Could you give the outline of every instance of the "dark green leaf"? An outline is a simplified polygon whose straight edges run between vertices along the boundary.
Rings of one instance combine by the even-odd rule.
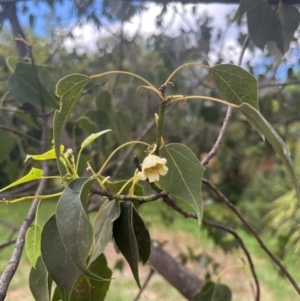
[[[125,180],[118,181],[112,182],[108,180],[108,181],[105,182],[105,187],[110,191],[113,193],[118,193],[119,191],[124,185],[127,181]],[[143,196],[144,194],[144,189],[142,185],[138,184],[136,184],[134,188],[134,190],[133,194],[137,196]],[[122,192],[122,194],[128,194],[131,186],[130,184],[126,186]]]
[[[226,101],[234,104],[239,105],[243,103],[247,103],[256,108],[258,108],[257,98],[258,100],[257,91],[257,81],[255,77],[251,74],[242,68],[234,65],[228,64],[224,64],[220,65],[217,65],[209,69],[209,73],[218,91],[222,97]]]
[[[140,260],[145,264],[148,260],[151,252],[151,241],[149,232],[145,225],[143,221],[134,207],[133,209],[133,228],[138,246]]]
[[[27,102],[35,106],[41,106],[41,98],[45,106],[54,108],[58,107],[56,102],[53,96],[49,93],[41,82],[37,80],[37,79],[34,67],[30,64],[19,62],[16,67],[15,73],[11,76],[8,82],[9,90],[16,100],[22,104]],[[36,67],[37,71],[41,68]]]
[[[113,222],[119,217],[120,213],[120,206],[119,201],[113,200],[104,204],[100,209],[96,217],[94,227],[95,241],[94,245],[94,249],[89,262],[93,262],[104,250],[107,244],[112,238],[112,234]]]
[[[42,258],[52,279],[56,283],[58,287],[63,301],[68,301],[70,297],[71,291],[74,285],[80,274],[78,270],[75,267],[66,250],[64,246],[57,228],[56,219],[55,215],[52,215],[50,219],[46,223],[42,231],[41,244],[41,248]]]
[[[134,233],[133,226],[133,207],[131,203],[127,202],[123,202],[120,204],[121,208],[121,213],[119,218],[114,222],[113,229],[113,236],[116,244],[120,251],[128,262],[131,269],[134,277],[139,287],[140,285],[138,267],[139,253],[137,241]]]
[[[277,12],[278,17],[281,23],[283,40],[284,40],[284,53],[289,49],[289,45],[299,25],[300,18],[300,14],[297,8],[293,6],[289,5],[285,5],[280,3]]]
[[[232,294],[230,290],[227,286],[223,284],[215,283],[209,280],[204,283],[199,293],[195,294],[193,300],[198,301],[231,301],[232,297]]]
[[[58,288],[57,286],[54,291],[53,298],[52,296],[52,301],[57,301],[62,300],[59,289]]]
[[[242,17],[243,14],[252,9],[256,6],[262,3],[264,1],[262,0],[241,0],[239,5],[238,10],[237,10],[235,15],[233,21],[235,21]]]
[[[5,159],[6,159],[10,152],[13,146],[13,139],[11,133],[8,131],[7,131],[0,129],[0,142],[1,146],[0,151],[0,163]],[[1,115],[0,118],[0,125],[8,126],[5,120]]]
[[[86,261],[90,253],[93,243],[93,229],[86,211],[86,205],[88,196],[90,189],[94,182],[94,179],[84,178],[78,178],[69,183],[64,190],[58,202],[56,210],[57,226],[64,245],[69,255],[77,269],[85,276],[99,280],[99,277],[91,273],[86,266]]]
[[[60,109],[55,111],[54,120],[53,134],[54,138],[54,146],[56,153],[58,163],[61,176],[64,176],[64,168],[59,160],[60,156],[60,149],[61,139],[62,133],[72,111],[76,103],[79,96],[86,85],[91,79],[87,76],[79,74],[73,74],[65,77],[59,81],[56,87],[56,93],[60,98]]]
[[[167,160],[168,173],[164,176],[160,177],[159,184],[162,189],[174,196],[184,201],[194,208],[197,214],[199,224],[201,223],[203,211],[203,202],[201,192],[202,176],[205,169],[200,163],[198,159],[192,151],[186,146],[182,144],[169,144],[161,148],[160,157],[168,159]]]
[[[48,283],[48,273],[45,265],[41,257],[39,257],[36,264],[36,268],[31,268],[30,274],[29,277],[29,284],[32,294],[36,301],[49,301],[50,299]]]
[[[282,33],[281,26],[280,22],[276,14],[269,4],[265,2],[263,2],[247,12],[248,30],[250,37],[256,46],[263,50],[265,46],[268,42],[272,41],[276,43],[279,50],[284,54],[284,49]]]
[[[104,300],[110,284],[110,280],[106,281],[99,281],[88,279],[82,274],[77,281],[73,289],[71,297],[71,301],[86,301],[84,300],[93,301],[100,301]],[[90,265],[89,269],[91,273],[95,274],[104,279],[110,279],[112,275],[112,272],[107,265],[107,261],[103,253]]]
[[[267,139],[272,146],[283,162],[285,166],[293,181],[298,197],[299,202],[300,200],[300,189],[298,180],[293,165],[293,163],[290,157],[290,153],[282,139],[266,119],[262,116],[260,112],[247,104],[244,104],[238,107],[238,109],[246,118],[257,130],[259,132],[263,139]]]
[[[111,111],[112,107],[112,96],[110,92],[106,91],[101,91],[97,96],[96,101],[96,105],[98,110],[103,111],[107,113]]]

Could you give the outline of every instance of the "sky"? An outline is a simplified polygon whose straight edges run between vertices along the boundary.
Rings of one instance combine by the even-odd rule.
[[[71,52],[74,47],[79,53],[84,52],[88,53],[97,51],[97,46],[95,42],[101,37],[114,33],[118,33],[120,29],[120,24],[111,22],[106,22],[106,29],[98,30],[93,24],[84,22],[82,27],[77,26],[76,19],[76,12],[71,10],[73,0],[65,0],[61,3],[55,1],[54,15],[49,5],[43,1],[32,1],[26,2],[27,9],[25,13],[19,13],[19,18],[22,25],[28,27],[30,26],[29,17],[31,15],[35,16],[34,20],[33,29],[35,34],[42,37],[47,37],[52,24],[63,28],[70,28],[75,39],[66,38],[64,46]],[[183,5],[173,2],[168,7],[176,7],[179,14],[174,15],[173,10],[169,9],[164,17],[164,23],[169,25],[167,30],[163,32],[171,37],[175,37],[180,35],[180,27],[195,29],[197,25],[192,11],[193,5]],[[161,11],[161,6],[150,2],[147,11],[132,17],[124,26],[127,37],[133,36],[137,31],[144,36],[148,36],[152,33],[158,33],[156,26],[156,17]],[[197,14],[205,13],[213,18],[211,25],[215,28],[224,28],[226,15],[231,12],[237,10],[237,5],[207,4],[197,4]],[[223,49],[227,49],[231,46],[236,49],[240,49],[240,45],[236,43],[238,31],[234,23],[227,28],[225,36],[223,38]],[[233,53],[227,50],[227,59],[237,63],[239,52]],[[258,74],[264,72],[264,63],[259,63],[258,59],[255,72]],[[288,68],[280,68],[278,77],[281,78]],[[17,3],[20,11],[24,10],[25,1]],[[102,7],[98,6],[94,8],[96,14],[100,15]],[[212,52],[210,58],[212,65],[216,59]],[[263,53],[258,49],[257,56],[262,57]],[[245,61],[251,54],[246,51],[245,56]],[[184,14],[184,19],[179,16]],[[299,57],[298,53],[295,57]]]

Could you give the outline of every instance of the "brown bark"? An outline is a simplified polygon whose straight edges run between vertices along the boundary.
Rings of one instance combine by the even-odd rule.
[[[14,2],[7,3],[6,4],[2,4],[3,6],[3,10],[4,16],[9,22],[11,26],[14,39],[19,57],[23,60],[25,60],[29,58],[29,50],[25,42],[26,38],[24,33],[20,25],[16,12],[16,3]],[[3,3],[2,0],[0,3]]]
[[[193,274],[187,269],[179,262],[172,257],[156,242],[152,240],[151,245],[151,254],[149,260],[150,265],[164,278],[185,297],[188,301],[193,301],[193,295],[200,291],[203,281]]]

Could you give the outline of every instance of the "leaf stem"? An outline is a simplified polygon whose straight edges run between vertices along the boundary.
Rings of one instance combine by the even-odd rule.
[[[165,108],[166,102],[162,102],[162,100],[159,105],[159,111],[157,124],[156,141],[156,147],[155,154],[158,155],[160,146],[161,145],[162,133],[163,124]]]
[[[210,69],[211,68],[207,65],[206,65],[199,63],[186,63],[180,66],[174,71],[173,72],[168,78],[164,84],[165,85],[167,85],[170,81],[173,76],[179,71],[184,68],[190,66],[201,66],[201,67],[206,69]]]
[[[32,200],[37,199],[39,200],[48,199],[60,196],[63,193],[61,192],[57,193],[48,195],[44,195],[28,196],[23,197],[10,201],[3,199],[4,200],[0,200],[0,202],[8,204],[16,203],[28,200]]]
[[[178,98],[176,98],[172,100],[172,96],[168,96],[166,99],[167,102],[169,103],[173,103],[179,101],[183,101],[193,99],[197,99],[208,100],[224,104],[225,105],[235,108],[239,107],[238,106],[234,104],[221,99],[216,98],[207,96],[185,96],[183,95],[179,96],[178,94]]]
[[[107,159],[104,163],[100,169],[95,175],[96,177],[100,176],[108,163],[116,152],[117,152],[122,148],[129,145],[134,144],[142,144],[147,146],[148,147],[152,147],[151,145],[145,142],[141,141],[130,141],[128,142],[123,144],[114,150]]]
[[[138,78],[139,79],[145,83],[149,86],[157,90],[152,84],[142,77],[134,73],[123,71],[109,71],[99,74],[93,75],[89,78],[94,79],[96,79],[101,78],[101,77],[110,75],[119,74],[127,75]]]

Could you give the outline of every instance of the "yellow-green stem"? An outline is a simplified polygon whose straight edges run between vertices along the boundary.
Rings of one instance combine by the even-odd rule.
[[[97,174],[94,175],[96,176],[100,176],[103,171],[108,163],[115,153],[121,149],[122,148],[129,145],[134,144],[141,144],[146,145],[146,146],[151,148],[152,146],[149,144],[145,142],[139,141],[132,141],[125,143],[120,146],[113,151],[104,163],[100,170],[99,170]]]
[[[179,101],[183,101],[193,99],[197,99],[208,100],[224,104],[225,105],[235,108],[239,107],[238,106],[234,104],[221,99],[211,97],[207,96],[184,96],[184,95],[181,97],[179,97],[172,100],[168,101],[168,103],[173,103]]]
[[[206,69],[210,69],[210,67],[206,65],[199,63],[188,63],[184,64],[180,66],[174,71],[173,72],[169,77],[164,84],[165,85],[167,85],[170,81],[173,76],[179,71],[184,68],[190,66],[200,66]]]
[[[166,103],[164,102],[160,102],[159,107],[159,111],[157,124],[156,141],[156,146],[155,154],[158,155],[159,153],[159,149],[161,144],[162,132],[164,116],[165,106]]]
[[[148,85],[152,87],[156,90],[157,90],[152,84],[142,77],[136,74],[130,72],[122,71],[109,71],[107,72],[95,75],[93,75],[89,78],[94,79],[96,79],[101,78],[101,77],[110,75],[119,74],[127,75],[135,77],[139,79]]]
[[[48,199],[60,196],[63,193],[61,192],[59,193],[58,193],[47,195],[28,196],[23,197],[16,199],[12,201],[3,200],[2,202],[5,203],[9,204],[16,203],[24,201],[37,199],[41,200]]]

